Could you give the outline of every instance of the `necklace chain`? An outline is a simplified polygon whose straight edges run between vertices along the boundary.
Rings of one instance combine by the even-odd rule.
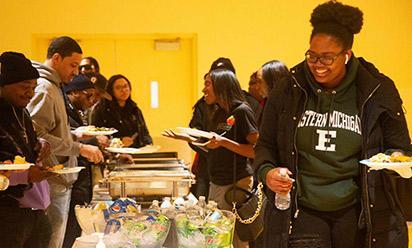
[[[16,119],[20,127],[22,128],[23,132],[23,137],[25,142],[28,143],[28,139],[26,131],[25,124],[24,111],[22,111],[22,122],[20,122],[20,119],[19,119],[15,110],[14,106],[12,106],[13,112]]]

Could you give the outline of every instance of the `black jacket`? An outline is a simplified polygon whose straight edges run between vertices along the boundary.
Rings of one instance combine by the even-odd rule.
[[[35,162],[38,154],[35,149],[38,140],[32,124],[32,121],[28,112],[25,108],[15,108],[15,114],[12,106],[0,97],[0,111],[1,115],[0,128],[0,161],[10,160],[13,161],[14,157],[18,155],[25,157],[25,160],[31,163]],[[11,206],[18,207],[19,203],[15,198],[23,197],[25,190],[30,188],[32,186],[19,184],[15,186],[9,186],[8,189],[4,191],[0,191],[0,206]],[[25,142],[24,136],[24,132],[21,126],[23,123],[26,130],[27,139],[28,143]],[[20,122],[18,122],[16,118],[18,118]]]
[[[78,160],[78,166],[86,167],[79,172],[77,179],[73,185],[71,197],[71,205],[81,204],[82,205],[86,203],[89,204],[92,199],[92,173],[91,168],[92,164],[85,158],[79,155]],[[65,93],[64,96],[69,123],[71,128],[79,128],[77,127],[88,125],[87,121],[82,119],[79,111],[70,101],[67,95]],[[82,140],[81,143],[93,145],[98,146],[97,138],[93,137],[86,140]]]
[[[92,119],[91,124],[100,127],[110,127],[114,128],[119,131],[112,136],[117,137],[130,137],[137,133],[138,134],[131,146],[137,148],[147,145],[152,144],[153,142],[148,130],[142,113],[136,103],[131,100],[127,100],[125,108],[120,108],[115,100],[111,101],[104,99],[96,106],[92,113]]]
[[[378,153],[392,148],[410,151],[410,140],[399,94],[392,80],[382,74],[371,64],[360,58],[360,63],[355,81],[357,89],[357,106],[360,114],[362,129],[362,150],[360,159],[368,158]],[[256,148],[255,165],[260,173],[265,166],[281,164],[288,167],[296,179],[299,172],[297,166],[298,153],[295,140],[297,125],[304,110],[310,89],[304,74],[304,62],[291,69],[293,77],[283,81],[272,91],[264,110],[262,125],[260,131],[260,135]],[[397,175],[384,171],[374,171],[368,172],[367,166],[359,165],[360,173],[359,183],[361,190],[361,200],[362,210],[359,220],[359,227],[367,232],[364,247],[400,248],[408,246],[408,241],[406,221],[399,204],[394,194],[397,190],[393,187],[399,180],[410,184],[410,180],[402,180]],[[274,192],[267,190],[268,203],[265,214],[265,247],[286,248],[293,217],[299,208],[296,196],[296,188],[294,187],[291,192],[292,200],[291,208],[286,211],[279,211],[274,205]]]

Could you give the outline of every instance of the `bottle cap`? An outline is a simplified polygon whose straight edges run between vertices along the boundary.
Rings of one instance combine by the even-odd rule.
[[[285,177],[287,176],[287,169],[285,168],[280,168],[279,172],[280,176]]]

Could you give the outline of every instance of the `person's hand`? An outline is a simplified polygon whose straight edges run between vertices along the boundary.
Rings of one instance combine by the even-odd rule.
[[[133,162],[133,157],[129,154],[117,154],[116,157],[120,163],[132,164]]]
[[[53,173],[47,170],[47,168],[44,168],[37,165],[33,165],[35,166],[31,166],[28,171],[28,181],[29,183],[33,183],[40,182],[46,179],[54,176],[58,176],[58,174]]]
[[[88,161],[92,162],[96,164],[97,164],[103,161],[104,159],[103,155],[99,148],[96,146],[84,144],[81,144],[80,149],[80,155],[88,159]]]
[[[102,135],[98,135],[97,137],[96,135],[96,138],[100,146],[101,145],[103,147],[108,147],[109,145],[109,138],[106,136]]]
[[[49,156],[51,152],[51,148],[49,142],[46,140],[42,138],[39,138],[37,143],[35,147],[35,151],[38,152],[38,156],[36,162],[37,163],[41,161],[45,158]]]
[[[288,176],[286,177],[281,176],[279,172],[280,170],[280,166],[269,171],[266,176],[266,184],[272,191],[276,193],[285,194],[287,193],[291,190],[294,180],[289,177],[292,173],[288,170],[287,169],[287,174]]]
[[[208,141],[211,141],[207,144],[207,148],[212,149],[216,149],[222,146],[222,144],[226,138],[215,133],[211,133],[213,134],[213,137]]]
[[[161,134],[161,135],[166,137],[175,139],[180,140],[186,141],[187,142],[191,142],[196,141],[196,139],[185,133],[177,133],[170,129],[168,130],[164,130]]]

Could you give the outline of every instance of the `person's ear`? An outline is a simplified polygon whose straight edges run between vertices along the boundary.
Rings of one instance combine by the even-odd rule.
[[[345,58],[345,65],[348,63],[353,54],[351,49],[350,49],[346,51]]]
[[[51,59],[53,63],[53,64],[57,64],[62,60],[62,56],[58,53],[54,53],[51,58]]]

